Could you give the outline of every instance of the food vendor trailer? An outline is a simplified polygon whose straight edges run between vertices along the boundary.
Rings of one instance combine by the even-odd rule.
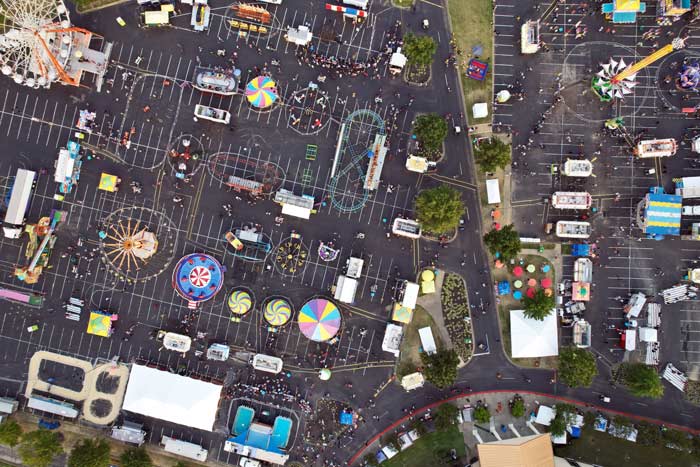
[[[540,25],[539,20],[527,20],[521,27],[521,54],[534,54],[540,49],[540,40],[539,36],[540,30]]]
[[[592,175],[593,165],[589,160],[585,159],[581,160],[571,159],[567,159],[563,166],[562,170],[562,174],[566,176],[573,177],[588,177]]]
[[[557,237],[564,238],[586,238],[590,237],[592,230],[591,224],[587,222],[577,221],[558,221],[556,224],[556,228],[555,232]]]
[[[590,209],[592,202],[592,198],[590,194],[586,192],[555,192],[551,198],[552,207],[560,209]]]
[[[665,139],[641,140],[637,145],[634,151],[635,155],[641,158],[662,157],[668,157],[672,156],[676,153],[677,147],[675,139],[671,138]]]
[[[309,44],[313,38],[313,35],[307,26],[301,25],[295,28],[290,27],[284,37],[287,41],[295,44],[301,46],[305,46]]]
[[[196,118],[200,118],[211,121],[219,123],[226,124],[230,123],[231,115],[229,112],[224,110],[197,104],[195,107],[194,114]]]

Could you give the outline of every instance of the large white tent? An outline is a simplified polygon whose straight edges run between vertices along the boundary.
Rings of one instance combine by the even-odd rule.
[[[207,431],[212,431],[218,407],[222,386],[139,365],[133,365],[130,374],[123,405],[123,410]]]
[[[510,314],[511,354],[513,358],[521,358],[540,357],[558,355],[557,317],[554,310],[542,321],[531,319],[526,317],[523,310],[511,310]]]

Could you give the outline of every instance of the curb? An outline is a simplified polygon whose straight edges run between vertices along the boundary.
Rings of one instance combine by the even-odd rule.
[[[428,410],[449,402],[462,398],[470,397],[471,398],[481,395],[505,393],[512,394],[516,393],[521,394],[525,394],[552,399],[574,405],[610,414],[621,415],[633,420],[650,422],[654,424],[661,425],[695,435],[700,435],[700,429],[694,429],[677,425],[652,418],[633,414],[586,403],[569,398],[533,391],[492,390],[490,391],[464,392],[439,401],[433,402],[409,414],[402,417],[377,434],[369,440],[347,461],[347,465],[351,465],[373,444],[388,432],[410,419]]]

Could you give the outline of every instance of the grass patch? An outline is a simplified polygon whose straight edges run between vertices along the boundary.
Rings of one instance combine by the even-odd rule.
[[[392,0],[392,4],[397,7],[404,8],[408,8],[412,6],[413,6],[414,0]]]
[[[78,12],[85,12],[93,10],[102,7],[106,5],[122,3],[126,3],[127,0],[71,0],[72,3],[76,5]]]
[[[460,78],[464,92],[466,108],[469,119],[469,124],[473,125],[491,122],[493,96],[492,95],[492,88],[494,68],[492,52],[493,52],[493,0],[450,0],[447,5],[451,20],[452,31],[458,47],[462,52],[460,57],[459,70]],[[464,75],[470,57],[472,46],[481,45],[484,50],[483,55],[478,59],[489,63],[489,70],[484,81],[477,81],[469,78]],[[486,102],[489,107],[489,116],[482,119],[474,119],[471,114],[473,103]]]
[[[697,461],[688,453],[659,446],[645,446],[608,435],[608,434],[591,430],[579,439],[565,446],[555,446],[555,455],[593,464],[616,466],[661,466],[688,467],[697,465]]]
[[[512,293],[508,295],[499,296],[499,317],[501,332],[501,336],[504,348],[509,358],[517,365],[525,367],[544,368],[557,368],[558,364],[558,357],[524,358],[513,359],[511,352],[510,327],[510,310],[519,309],[523,309],[522,302],[514,299]],[[520,254],[515,264],[519,264],[521,258],[523,270],[529,263],[535,266],[535,272],[531,274],[526,272],[519,278],[523,283],[523,287],[520,289],[524,295],[528,287],[527,284],[528,279],[533,278],[537,281],[539,289],[542,278],[549,277],[554,283],[555,273],[554,268],[547,258],[537,255],[526,255]],[[502,280],[508,280],[511,284],[511,292],[513,291],[513,281],[517,279],[511,272],[515,265],[507,264],[506,267],[492,270],[493,274],[494,282],[498,282]],[[550,264],[550,271],[544,274],[541,269],[544,264]],[[553,288],[557,285],[553,283]]]
[[[423,436],[407,449],[401,452],[394,457],[382,463],[382,467],[417,467],[451,465],[451,461],[448,462],[450,450],[455,449],[458,457],[464,457],[466,452],[463,435],[455,425],[446,431],[429,433]]]
[[[405,327],[403,339],[400,348],[400,358],[397,373],[400,378],[413,372],[422,365],[420,354],[420,338],[418,333],[418,329],[425,327],[437,328],[431,315],[421,306],[416,306],[410,323]],[[442,348],[439,333],[434,333],[437,347]]]

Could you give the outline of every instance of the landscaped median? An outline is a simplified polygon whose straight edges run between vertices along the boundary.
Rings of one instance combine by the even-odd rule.
[[[474,125],[491,122],[493,94],[493,72],[494,68],[493,59],[493,0],[451,0],[447,2],[453,36],[457,47],[460,52],[458,64],[460,77],[464,91],[465,103],[470,125]],[[478,57],[480,61],[488,63],[490,68],[482,82],[466,77],[464,73],[468,66],[473,47],[481,46],[484,52]],[[486,102],[489,108],[488,117],[480,119],[472,118],[472,109],[473,103]]]

